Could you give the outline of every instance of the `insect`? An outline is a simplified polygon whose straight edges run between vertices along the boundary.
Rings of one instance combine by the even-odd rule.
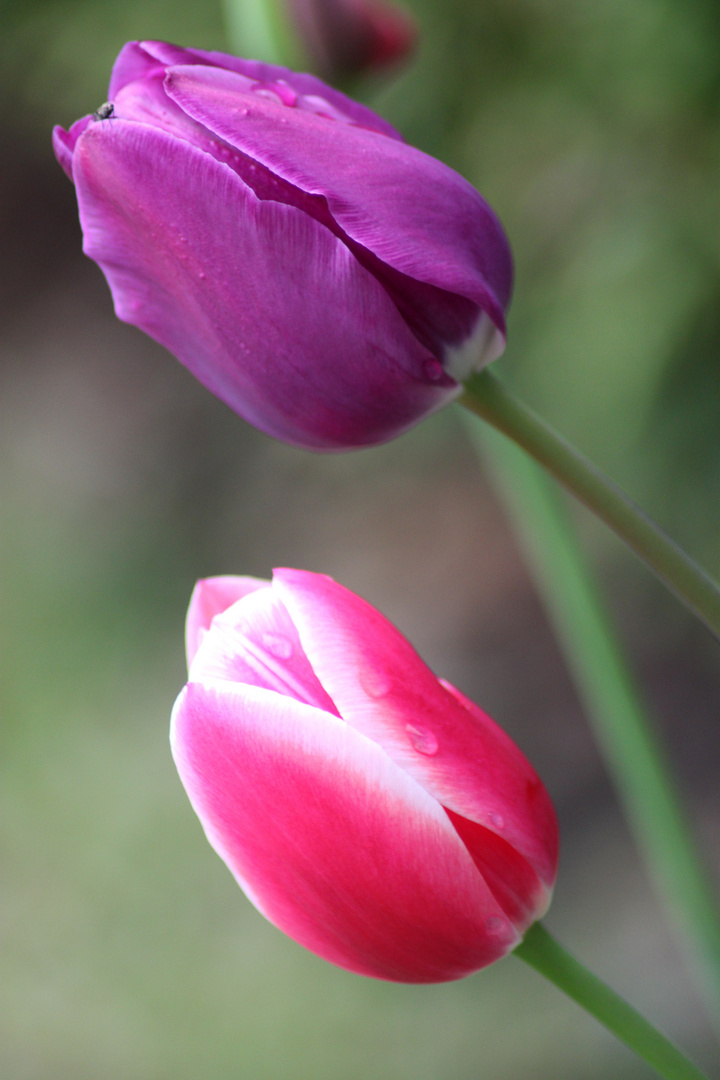
[[[100,121],[107,119],[113,116],[114,110],[114,104],[111,102],[106,102],[100,106],[97,110],[92,113],[93,120]]]

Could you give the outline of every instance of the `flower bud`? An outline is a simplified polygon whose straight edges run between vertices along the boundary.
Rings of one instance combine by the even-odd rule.
[[[416,26],[411,17],[400,8],[377,0],[286,0],[287,11],[296,28],[306,52],[322,76],[329,79],[346,77],[393,63],[405,58],[413,51],[417,38]]]
[[[557,870],[558,830],[552,804],[539,778],[512,740],[477,706],[431,672],[404,637],[373,607],[323,574],[276,569],[271,583],[251,578],[215,578],[197,583],[186,620],[189,681],[174,705],[170,740],[180,777],[210,841],[255,906],[275,925],[322,957],[352,971],[394,981],[425,983],[460,978],[508,954],[548,905]]]
[[[329,450],[372,445],[393,437],[461,393],[460,380],[498,356],[504,345],[504,312],[511,290],[511,258],[502,227],[478,193],[454,171],[404,142],[386,121],[313,77],[266,64],[154,42],[126,44],[114,66],[106,107],[53,134],[56,155],[76,187],[85,251],[106,273],[119,318],[138,326],[173,352],[209,389],[262,431],[302,447]]]

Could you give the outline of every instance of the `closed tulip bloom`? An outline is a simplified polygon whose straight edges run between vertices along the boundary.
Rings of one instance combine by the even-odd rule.
[[[404,637],[376,609],[326,576],[286,569],[275,571],[272,582],[240,577],[213,578],[197,583],[186,620],[189,679],[172,712],[171,743],[179,774],[210,841],[255,906],[276,926],[322,957],[352,971],[394,981],[425,983],[460,978],[506,955],[547,908],[557,869],[558,832],[553,806],[541,781],[513,741],[476,705],[431,672]]]
[[[154,42],[126,44],[114,66],[107,105],[54,135],[55,154],[76,186],[85,252],[100,264],[109,282],[118,316],[144,330],[174,353],[209,389],[262,431],[303,447],[328,450],[370,445],[389,439],[460,394],[462,379],[500,354],[504,345],[504,312],[511,290],[511,257],[501,225],[478,193],[454,171],[406,143],[385,120],[312,76],[253,61]]]
[[[417,29],[411,17],[398,6],[376,0],[286,0],[286,8],[307,54],[324,78],[343,78],[408,58],[417,41]]]

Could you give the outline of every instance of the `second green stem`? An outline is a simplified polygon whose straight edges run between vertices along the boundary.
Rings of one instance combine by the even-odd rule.
[[[635,551],[695,614],[720,638],[720,587],[619,488],[573,447],[506,389],[495,376],[486,370],[467,379],[460,403],[517,443],[549,473],[589,508]]]
[[[468,417],[471,434],[498,481],[498,490],[514,520],[541,595],[595,732],[640,848],[644,851],[651,874],[696,962],[697,970],[717,1021],[720,1016],[720,923],[714,890],[707,879],[669,769],[632,676],[619,647],[558,492],[531,459],[507,439]]]

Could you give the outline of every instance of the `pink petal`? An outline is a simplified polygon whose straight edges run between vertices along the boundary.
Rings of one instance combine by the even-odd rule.
[[[331,213],[343,230],[386,264],[408,276],[469,299],[486,311],[497,328],[504,332],[504,309],[509,299],[512,277],[511,255],[502,228],[490,208],[472,186],[447,166],[406,144],[360,128],[332,122],[311,113],[285,109],[257,95],[246,95],[231,72],[199,67],[171,68],[166,81],[166,91],[190,117],[301,190],[326,197]]]
[[[333,716],[268,691],[224,683],[190,684],[183,690],[174,709],[171,734],[174,757],[183,782],[210,841],[256,906],[277,926],[319,955],[352,971],[395,981],[430,982],[459,978],[503,956],[518,943],[518,935],[495,902],[442,809],[372,743]]]
[[[456,396],[460,388],[450,380],[438,382],[432,358],[415,340],[380,284],[357,263],[344,244],[304,212],[269,199],[260,201],[231,169],[193,147],[150,127],[120,120],[93,124],[78,141],[73,162],[86,253],[101,265],[110,284],[119,317],[140,327],[174,353],[209,389],[261,430],[308,448],[329,449],[366,445],[394,437],[422,416]]]
[[[339,716],[337,709],[317,678],[303,650],[295,627],[277,593],[265,582],[265,587],[250,591],[230,607],[215,616],[194,657],[189,676],[191,683],[218,679],[261,687],[287,696]]]
[[[529,926],[544,915],[551,900],[552,890],[541,882],[530,865],[513,846],[496,833],[447,809],[447,814],[496,900],[521,934],[525,933]]]
[[[346,722],[383,747],[385,752],[443,805],[502,837],[528,861],[542,882],[551,887],[557,872],[558,834],[554,809],[540,779],[512,740],[484,712],[449,685],[439,681],[399,631],[373,607],[326,576],[295,570],[275,570],[273,584],[297,627],[302,645],[319,679]]]
[[[215,616],[224,611],[241,598],[251,592],[263,588],[269,588],[270,582],[250,577],[234,576],[217,576],[197,581],[193,591],[187,614],[185,631],[187,663],[190,667],[201,641]]]
[[[504,777],[501,770],[497,778],[501,786],[506,785],[506,807],[524,816],[526,830],[523,835],[522,823],[517,823],[512,835],[508,817],[508,828],[496,818],[490,821],[490,827],[515,845],[520,852],[526,856],[543,883],[551,890],[556,879],[559,855],[559,830],[556,813],[549,795],[539,776],[513,741],[479,706],[446,680],[439,681],[469,713],[474,731],[484,730],[489,738],[497,737],[498,744],[508,752],[508,774]]]

